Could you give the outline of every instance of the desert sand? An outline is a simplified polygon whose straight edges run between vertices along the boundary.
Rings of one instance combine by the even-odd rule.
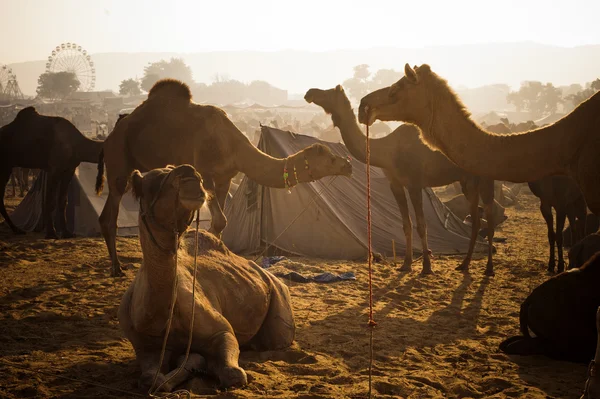
[[[546,271],[547,251],[546,227],[538,208],[538,200],[531,195],[520,195],[521,209],[509,208],[507,220],[496,236],[507,238],[506,242],[496,244],[496,277],[484,277],[485,258],[480,256],[472,262],[470,275],[454,271],[463,256],[434,256],[434,276],[419,277],[421,265],[417,259],[412,274],[400,273],[394,264],[375,264],[373,286],[376,325],[374,335],[373,396],[379,398],[577,398],[583,391],[587,365],[555,361],[541,357],[509,357],[498,351],[498,344],[505,338],[518,333],[518,314],[521,301],[538,285],[549,277]],[[0,230],[0,338],[0,398],[42,397],[47,398],[127,398],[133,395],[58,377],[88,380],[109,387],[144,395],[137,387],[138,370],[131,345],[121,334],[116,316],[121,296],[133,278],[142,259],[138,238],[118,239],[121,260],[128,265],[125,278],[109,278],[109,260],[102,238],[80,238],[56,241],[43,239],[42,235],[13,236],[4,225]],[[197,393],[226,398],[367,398],[369,350],[367,267],[365,263],[295,258],[273,266],[272,271],[293,270],[304,273],[354,271],[358,281],[325,284],[289,282],[297,324],[296,342],[288,350],[260,353],[243,353],[239,363],[248,373],[250,383],[244,388],[220,391],[213,380],[197,378],[190,385]],[[6,199],[13,209],[18,200]],[[6,366],[7,361],[19,367]]]

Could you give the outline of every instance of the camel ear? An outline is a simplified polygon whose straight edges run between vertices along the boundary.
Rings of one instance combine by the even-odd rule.
[[[409,81],[413,83],[417,83],[418,81],[418,77],[414,69],[413,70],[407,62],[405,65],[405,75]]]
[[[344,90],[342,86],[341,85],[337,85],[335,89],[336,89],[336,91],[340,92],[344,92]]]
[[[134,198],[139,199],[143,198],[143,186],[142,182],[143,178],[139,170],[135,170],[132,174],[130,179],[130,183],[132,188]]]

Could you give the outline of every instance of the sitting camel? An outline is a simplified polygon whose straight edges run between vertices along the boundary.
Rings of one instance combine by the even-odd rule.
[[[377,119],[384,121],[402,121],[417,125],[420,129],[421,137],[431,148],[440,150],[455,164],[468,172],[491,179],[515,182],[530,182],[552,175],[568,175],[576,181],[590,210],[600,216],[600,117],[600,91],[575,108],[572,112],[551,125],[522,133],[503,135],[490,133],[476,124],[462,102],[444,79],[432,71],[431,67],[426,64],[413,68],[405,64],[405,76],[391,86],[383,89],[388,94],[384,102],[372,93],[362,98],[359,108],[359,121],[371,125]]]
[[[596,254],[581,268],[562,273],[549,279],[533,290],[520,307],[520,328],[522,336],[511,337],[500,344],[500,349],[507,354],[522,355],[544,355],[557,359],[578,362],[588,362],[593,357],[596,346],[597,334],[595,319],[596,311],[600,305],[600,254]],[[530,330],[534,333],[536,337],[531,337]]]
[[[275,350],[290,346],[294,340],[295,326],[288,288],[275,277],[254,263],[230,252],[218,238],[204,231],[199,231],[196,279],[193,285],[195,240],[190,236],[188,248],[179,248],[184,234],[196,210],[204,204],[206,196],[200,175],[189,165],[152,170],[144,177],[136,170],[130,179],[134,196],[140,200],[139,233],[143,256],[142,266],[122,299],[118,313],[120,326],[126,338],[131,341],[141,368],[140,385],[145,388],[152,386],[155,377],[159,371],[156,387],[162,385],[161,390],[170,391],[190,376],[189,370],[201,368],[217,377],[222,387],[245,385],[247,381],[246,372],[238,366],[239,346],[245,346],[257,350]],[[188,343],[193,305],[195,313],[192,330],[191,352],[180,373],[173,369],[178,358],[181,366]],[[170,324],[170,333],[163,363],[159,365],[163,339]],[[168,323],[170,313],[174,318]],[[195,286],[195,297],[191,293]]]
[[[258,150],[240,130],[233,124],[224,111],[214,106],[192,103],[190,88],[180,81],[164,79],[157,82],[150,91],[147,99],[130,114],[119,122],[106,140],[98,166],[97,193],[102,191],[104,161],[106,165],[109,194],[99,220],[112,263],[111,276],[121,276],[122,272],[116,249],[116,235],[119,204],[127,186],[128,177],[134,169],[145,171],[171,164],[192,164],[203,177],[205,189],[211,194],[208,204],[212,219],[210,232],[219,236],[226,225],[223,209],[232,178],[239,172],[245,173],[249,178],[264,186],[288,189],[299,183],[317,180],[330,175],[350,175],[352,170],[349,160],[333,154],[329,148],[321,144],[315,144],[297,153],[282,159],[274,158]]]
[[[102,142],[94,141],[87,138],[69,121],[65,118],[39,115],[34,107],[27,107],[20,111],[12,122],[0,128],[0,193],[2,197],[0,204],[0,213],[15,234],[24,232],[13,224],[5,208],[3,199],[7,183],[14,167],[33,168],[44,170],[48,173],[48,177],[43,210],[46,238],[57,238],[52,216],[57,205],[60,216],[57,221],[57,226],[63,237],[73,237],[72,233],[67,230],[65,212],[68,186],[78,165],[82,162],[96,163],[102,147]]]
[[[550,250],[548,265],[548,271],[553,272],[556,265],[555,252],[555,243],[558,251],[558,263],[557,270],[559,273],[565,270],[565,264],[563,256],[563,232],[565,220],[568,217],[572,235],[571,242],[577,242],[585,236],[585,231],[587,208],[585,201],[582,194],[574,180],[566,176],[548,176],[528,184],[531,191],[536,197],[540,198],[540,210],[547,224],[548,239]],[[556,212],[556,231],[553,227],[553,220],[552,207]]]
[[[568,254],[569,262],[568,268],[571,269],[576,268],[580,268],[584,264],[595,254],[600,251],[600,233],[594,233],[587,236],[577,243],[571,247]]]
[[[600,308],[598,308],[596,315],[596,327],[598,332],[598,336],[597,340],[595,357],[590,363],[588,370],[588,379],[586,383],[584,393],[580,399],[600,399],[600,374],[598,368],[600,364]]]
[[[407,250],[404,256],[404,263],[400,270],[410,272],[413,258],[412,247],[412,225],[404,188],[407,188],[416,215],[417,231],[420,237],[423,250],[423,265],[422,274],[432,273],[430,255],[428,248],[426,224],[422,199],[422,190],[427,187],[437,187],[460,181],[464,192],[470,203],[471,215],[475,215],[468,252],[465,258],[457,270],[468,270],[480,226],[478,207],[480,194],[484,202],[489,228],[488,238],[489,242],[488,259],[485,275],[493,275],[492,242],[494,231],[493,204],[494,206],[493,181],[471,175],[457,167],[440,152],[432,150],[420,141],[418,129],[410,125],[402,125],[390,134],[378,139],[370,139],[371,165],[382,168],[388,180],[402,216],[403,229],[406,239]],[[327,90],[309,89],[305,96],[306,101],[321,106],[332,118],[334,125],[339,128],[345,144],[352,155],[362,162],[366,162],[365,144],[367,139],[360,129],[350,103],[342,87],[339,84],[336,88]]]

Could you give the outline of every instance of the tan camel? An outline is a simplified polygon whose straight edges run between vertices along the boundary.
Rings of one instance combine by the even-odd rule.
[[[432,273],[427,237],[426,221],[423,209],[422,190],[427,187],[437,187],[447,185],[455,181],[460,181],[466,196],[471,204],[471,214],[476,216],[472,225],[471,239],[467,255],[457,270],[468,270],[480,225],[478,206],[480,193],[485,204],[486,212],[490,226],[488,260],[485,274],[493,276],[492,248],[493,230],[493,181],[481,179],[465,172],[457,167],[438,151],[433,151],[421,142],[417,128],[410,125],[402,125],[389,135],[378,139],[370,139],[371,157],[371,165],[382,168],[388,180],[402,216],[404,234],[406,235],[407,249],[401,270],[410,272],[413,257],[412,250],[412,226],[404,187],[408,189],[409,195],[415,211],[417,226],[423,249],[423,274]],[[350,103],[342,87],[338,85],[336,88],[327,90],[311,89],[305,94],[305,100],[320,106],[331,115],[334,125],[339,128],[345,144],[352,155],[361,162],[366,162],[365,148],[366,138],[359,126]]]
[[[421,130],[421,137],[431,147],[441,151],[459,166],[469,172],[497,180],[516,182],[525,182],[537,180],[549,175],[566,174],[573,178],[579,186],[591,211],[596,215],[600,214],[600,120],[600,92],[596,93],[569,114],[553,124],[520,134],[498,135],[485,131],[472,120],[468,111],[446,81],[432,71],[429,65],[412,68],[406,63],[404,77],[387,89],[388,98],[384,105],[372,103],[370,95],[363,97],[359,109],[360,122],[371,124],[377,119],[385,121],[394,120],[407,122],[417,125]]]
[[[161,390],[170,391],[189,377],[191,369],[202,369],[218,378],[222,387],[245,385],[247,381],[246,372],[237,364],[241,345],[256,350],[275,350],[290,346],[294,340],[295,326],[288,289],[280,280],[254,263],[232,253],[213,235],[204,231],[199,232],[198,257],[194,298],[192,296],[194,235],[182,239],[195,211],[202,206],[206,198],[200,175],[189,165],[152,170],[143,178],[138,170],[132,174],[131,183],[134,196],[140,200],[139,234],[143,257],[142,264],[135,278],[122,298],[118,313],[119,323],[124,334],[131,342],[141,369],[140,385],[145,388],[151,387],[158,368],[160,372],[155,388],[164,383]],[[173,369],[178,361],[180,366],[188,344],[192,307],[195,309],[190,356],[179,374]],[[173,300],[175,301],[168,342],[163,363],[159,366],[159,360]],[[179,248],[182,241],[186,242],[188,248]],[[176,295],[172,295],[176,279]]]
[[[584,392],[580,399],[600,399],[600,370],[597,369],[600,365],[600,308],[598,308],[596,316],[596,327],[598,334],[595,356],[593,360],[590,363],[588,370],[588,380],[587,380]]]
[[[262,185],[279,188],[291,187],[298,183],[313,181],[329,175],[351,175],[351,166],[348,160],[335,155],[325,145],[315,144],[297,153],[282,159],[273,158],[254,147],[248,139],[228,118],[225,112],[217,107],[192,103],[189,87],[182,82],[166,79],[156,83],[149,93],[148,98],[129,115],[119,121],[106,140],[100,160],[96,188],[99,193],[102,189],[103,161],[106,162],[109,196],[99,219],[112,263],[111,276],[123,275],[116,249],[116,225],[120,200],[126,190],[128,177],[134,169],[145,171],[171,164],[191,164],[203,175],[205,189],[211,194],[208,203],[212,218],[210,231],[219,237],[226,224],[223,208],[232,178],[239,172],[245,173],[249,178]]]
[[[67,189],[77,167],[82,162],[97,162],[102,146],[102,142],[91,140],[87,138],[69,121],[61,117],[54,117],[41,115],[32,107],[27,107],[20,111],[12,122],[0,128],[0,194],[3,198],[0,202],[0,213],[14,232],[22,234],[21,230],[13,224],[8,215],[3,201],[6,185],[14,167],[31,168],[45,170],[48,174],[47,187],[45,195],[43,215],[47,238],[57,238],[52,216],[57,205],[60,216],[57,221],[58,230],[62,232],[62,237],[72,237],[73,233],[67,230],[65,211],[67,200]]]

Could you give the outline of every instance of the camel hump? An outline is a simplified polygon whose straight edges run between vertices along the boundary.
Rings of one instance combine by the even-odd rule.
[[[30,117],[34,115],[38,115],[38,113],[35,108],[36,107],[30,106],[28,106],[18,112],[16,117],[15,120],[19,120],[21,119]]]
[[[190,102],[192,98],[191,91],[188,85],[181,81],[174,79],[161,79],[153,85],[148,95],[148,99],[159,98],[167,98],[171,100],[182,100],[188,102]]]

